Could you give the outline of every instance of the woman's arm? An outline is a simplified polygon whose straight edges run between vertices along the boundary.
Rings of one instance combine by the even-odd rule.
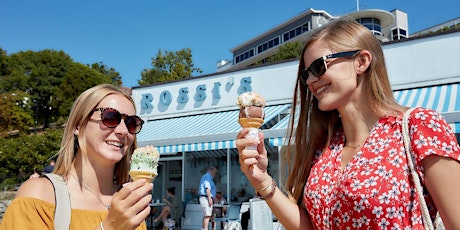
[[[252,138],[244,138],[250,129],[242,129],[237,137],[236,145],[239,153],[239,159],[241,171],[245,174],[252,186],[258,190],[260,196],[265,197],[267,203],[274,214],[286,229],[303,229],[308,230],[313,228],[306,210],[300,207],[281,192],[277,187],[272,185],[272,179],[267,173],[268,161],[267,152],[262,141],[258,141],[264,139],[262,132],[259,132],[259,140]],[[253,146],[257,144],[257,150],[252,150],[244,149],[248,146]]]
[[[432,155],[434,156],[429,156],[422,161],[423,166],[425,170],[425,185],[433,199],[447,229],[460,229],[460,175],[460,163],[454,159]]]
[[[170,202],[169,201],[167,198],[163,198],[163,200],[168,206],[173,207],[175,206]]]

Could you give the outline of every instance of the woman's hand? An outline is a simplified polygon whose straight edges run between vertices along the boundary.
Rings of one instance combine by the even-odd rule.
[[[147,218],[150,213],[150,208],[149,204],[152,198],[151,192],[153,188],[153,184],[144,179],[125,184],[121,190],[114,195],[109,212],[106,218],[103,222],[104,229],[135,229]]]
[[[267,181],[268,174],[267,176],[268,159],[267,152],[264,145],[263,141],[258,140],[264,140],[263,132],[258,133],[260,139],[252,138],[245,138],[249,131],[250,130],[246,128],[241,130],[237,136],[236,144],[239,154],[239,159],[240,167],[241,171],[245,174],[249,181],[252,185],[256,189],[264,187],[266,183],[271,183],[271,179]],[[245,148],[248,146],[253,146],[256,145],[258,150],[251,150]]]

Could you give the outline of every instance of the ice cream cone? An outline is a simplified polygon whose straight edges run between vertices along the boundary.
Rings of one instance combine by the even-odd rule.
[[[150,181],[153,181],[157,176],[157,174],[147,171],[130,171],[129,173],[133,181],[135,181],[139,179],[146,179]]]
[[[264,119],[258,118],[242,118],[238,119],[239,124],[244,128],[254,128],[259,129],[262,125],[264,123]]]

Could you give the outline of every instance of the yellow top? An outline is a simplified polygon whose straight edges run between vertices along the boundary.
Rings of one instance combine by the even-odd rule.
[[[14,199],[8,207],[0,224],[0,230],[34,229],[54,229],[54,219],[55,205],[39,199],[27,197],[19,197]],[[70,229],[85,229],[92,230],[96,229],[105,218],[108,212],[106,211],[71,209],[71,216]],[[135,230],[145,230],[147,229],[145,221]]]

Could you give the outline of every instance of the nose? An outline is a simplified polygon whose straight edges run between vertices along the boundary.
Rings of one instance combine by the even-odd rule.
[[[306,85],[308,86],[315,82],[319,80],[319,77],[318,77],[314,75],[310,72],[309,71],[308,76],[306,80]]]
[[[114,131],[117,133],[121,134],[126,135],[129,133],[128,130],[127,126],[126,126],[124,118],[123,120],[122,118],[119,124],[115,129]]]

